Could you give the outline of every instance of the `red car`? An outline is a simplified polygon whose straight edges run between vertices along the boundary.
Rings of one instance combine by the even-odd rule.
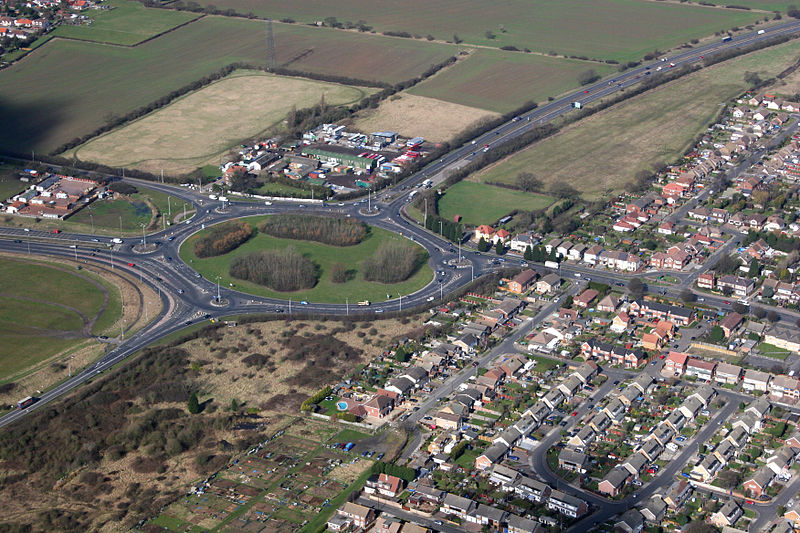
[[[726,305],[731,305],[731,302],[726,300],[723,303]]]
[[[61,233],[61,230],[60,229],[55,229],[51,231],[55,234],[57,234]]]
[[[589,90],[584,90],[584,93],[587,94],[589,93]]]
[[[752,505],[755,503],[751,500],[746,500],[746,502],[748,505]]]
[[[664,359],[665,357],[664,353],[663,355],[662,353],[660,356],[660,359]]]
[[[577,415],[577,411],[575,411],[571,413],[571,417],[572,415],[573,417]]]
[[[136,266],[133,264],[135,263],[130,262],[126,264],[130,267]]]

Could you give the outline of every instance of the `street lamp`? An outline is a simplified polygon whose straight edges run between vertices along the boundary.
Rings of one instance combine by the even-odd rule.
[[[216,300],[218,304],[220,301],[220,276],[218,276],[216,277],[217,283],[217,295]]]
[[[471,276],[471,280],[474,280],[474,264],[469,265],[471,266],[471,270],[472,272]]]
[[[120,226],[120,239],[122,236],[122,217],[120,214],[119,218]]]
[[[142,233],[143,237],[142,242],[144,247],[146,247],[146,240],[145,229],[145,225],[144,223],[140,223],[140,225],[142,228]]]

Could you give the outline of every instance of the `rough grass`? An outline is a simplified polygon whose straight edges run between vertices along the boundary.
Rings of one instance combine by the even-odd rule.
[[[355,122],[355,128],[367,133],[378,131],[396,131],[407,137],[421,136],[430,141],[437,142],[448,141],[471,125],[479,121],[496,117],[497,113],[432,98],[405,93],[401,93],[381,103],[377,109],[363,111]]]
[[[720,105],[748,89],[743,78],[745,71],[756,71],[764,78],[775,75],[794,62],[800,52],[800,42],[793,42],[757,52],[710,67],[659,87],[566,127],[563,131],[499,162],[470,178],[476,181],[512,182],[520,172],[532,172],[546,185],[564,183],[573,186],[587,198],[595,198],[607,192],[623,190],[633,179],[637,171],[650,168],[655,161],[675,161],[696,137],[719,113]]]
[[[94,20],[90,25],[75,26],[67,24],[60,25],[50,34],[55,36],[122,45],[133,45],[194,19],[198,18],[200,14],[173,11],[167,12],[157,9],[147,8],[137,1],[131,0],[111,0],[105,4],[113,8],[108,10],[90,10],[84,13]]]
[[[217,257],[198,259],[193,252],[193,241],[203,235],[204,230],[186,240],[180,250],[181,258],[209,280],[215,280],[218,275],[223,285],[234,284],[237,290],[261,296],[285,299],[335,303],[343,303],[347,297],[353,305],[359,300],[384,301],[389,293],[395,299],[400,292],[405,295],[421,289],[432,279],[432,272],[426,263],[406,281],[393,284],[386,284],[365,281],[359,265],[375,252],[383,241],[398,240],[411,248],[419,246],[380,228],[371,227],[369,236],[357,245],[344,248],[307,241],[277,238],[259,233],[234,251]],[[291,292],[277,292],[257,284],[232,278],[229,274],[229,265],[233,258],[263,249],[286,248],[292,245],[297,252],[307,256],[320,267],[321,274],[317,285],[310,289]],[[348,269],[356,271],[350,280],[343,283],[333,283],[330,270],[335,263],[344,263]],[[245,220],[255,225],[265,217],[250,217]]]
[[[207,163],[219,163],[219,157],[243,139],[254,137],[282,122],[293,105],[299,109],[316,105],[324,94],[326,104],[335,105],[355,103],[373,91],[343,85],[243,71],[214,83],[132,123],[92,140],[71,152],[79,159],[98,162],[111,166],[123,166],[157,173],[161,170],[174,174],[186,173]]]
[[[491,224],[516,209],[530,211],[544,209],[551,205],[555,199],[549,196],[529,193],[492,186],[487,184],[462,181],[447,190],[438,202],[439,212],[442,217],[451,220],[457,215],[461,215],[464,223],[472,225]]]
[[[741,26],[764,17],[764,13],[719,9],[668,2],[653,2],[637,0],[510,0],[488,4],[478,0],[442,0],[435,2],[420,0],[389,0],[378,2],[363,0],[348,0],[336,2],[335,6],[313,0],[301,0],[288,3],[277,0],[200,0],[199,4],[213,4],[221,9],[231,8],[241,13],[251,12],[278,20],[287,17],[308,23],[334,16],[340,21],[364,21],[379,31],[405,31],[423,38],[429,34],[439,40],[452,40],[455,33],[466,43],[497,47],[509,45],[546,53],[552,50],[565,55],[579,55],[624,61],[636,59],[655,48],[664,49],[735,26]],[[487,30],[496,35],[492,40],[486,36]]]
[[[5,119],[0,141],[5,150],[24,153],[50,151],[62,144],[92,131],[106,122],[113,115],[122,115],[147,104],[170,92],[234,62],[266,65],[264,21],[224,17],[204,17],[183,27],[135,47],[128,48],[59,39],[53,39],[20,61],[0,72],[0,114]],[[305,51],[313,50],[301,59],[288,65],[291,69],[393,83],[419,75],[432,64],[440,63],[455,52],[453,46],[300,26],[275,25],[276,58],[278,65],[284,65]],[[249,94],[241,94],[240,99],[251,103],[257,99]]]
[[[536,55],[485,49],[477,49],[467,58],[409,90],[411,94],[429,97],[467,106],[503,113],[514,109],[528,101],[540,102],[578,86],[577,75],[592,68],[601,76],[615,71],[608,65]]]
[[[22,182],[18,179],[18,175],[23,169],[14,165],[4,164],[0,164],[0,202],[4,202],[12,196],[21,192],[29,186],[29,183]]]

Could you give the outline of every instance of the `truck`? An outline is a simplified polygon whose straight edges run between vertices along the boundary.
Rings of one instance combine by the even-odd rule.
[[[111,241],[112,243],[117,244],[122,244],[123,242],[124,241],[120,238],[112,238]]]
[[[416,196],[418,191],[414,190],[409,194],[408,199],[410,202]]]
[[[431,179],[425,179],[422,184],[424,188],[429,188],[431,187],[433,182],[432,181]]]
[[[358,304],[360,306],[368,306],[370,305],[370,301],[369,300],[365,300],[363,301],[359,301]]]
[[[548,268],[557,269],[559,268],[559,263],[556,261],[545,261],[544,265]]]
[[[572,103],[572,107],[576,109],[581,109],[582,107],[582,106],[581,102],[576,101]]]
[[[38,398],[31,396],[29,396],[17,402],[17,407],[18,409],[22,409],[26,408],[31,405],[37,401],[38,401]]]
[[[721,40],[721,42],[728,42],[732,40],[732,36],[730,35],[725,35]]]

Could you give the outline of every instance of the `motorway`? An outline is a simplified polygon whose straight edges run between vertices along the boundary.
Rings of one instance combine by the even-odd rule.
[[[357,313],[361,316],[425,306],[497,268],[491,256],[464,249],[457,252],[452,245],[403,216],[403,209],[409,200],[407,189],[430,177],[441,182],[449,171],[467,164],[477,156],[476,147],[495,146],[574,110],[573,102],[588,104],[640,83],[659,67],[667,69],[671,62],[676,67],[702,61],[702,57],[774,37],[800,31],[800,21],[791,21],[766,28],[762,35],[752,32],[738,36],[725,43],[717,42],[683,51],[664,60],[637,67],[603,80],[521,115],[430,163],[421,171],[376,196],[377,212],[367,213],[364,200],[330,205],[264,204],[234,201],[225,206],[191,189],[126,178],[126,182],[162,191],[192,204],[197,211],[190,219],[147,237],[148,243],[158,243],[154,250],[143,254],[133,250],[139,239],[127,238],[122,245],[112,244],[109,238],[83,234],[59,234],[0,227],[0,250],[23,256],[27,254],[69,258],[109,266],[134,276],[160,293],[163,305],[161,313],[148,325],[81,372],[40,395],[40,400],[27,409],[15,411],[0,418],[0,427],[6,426],[53,401],[155,341],[201,319],[253,313],[298,314],[324,316],[339,316]],[[395,296],[366,308],[352,308],[344,302],[331,304],[254,297],[204,279],[178,256],[180,245],[190,236],[206,226],[239,217],[287,212],[306,213],[332,213],[357,218],[365,222],[400,234],[424,246],[430,255],[429,263],[434,271],[444,271],[421,290],[409,295]],[[598,511],[576,524],[571,530],[582,531],[633,504],[635,498],[646,498],[672,479],[681,461],[675,461],[629,499],[613,503],[581,491],[579,496],[597,505]],[[478,369],[469,368],[451,378],[431,395],[408,420],[416,422],[442,398],[466,381]],[[559,270],[564,277],[575,276],[615,285],[633,277],[576,265],[564,265]],[[515,339],[528,332],[559,305],[560,300],[548,304],[536,317],[516,328]],[[565,485],[538,459],[531,466],[534,473],[567,491],[578,490]],[[509,338],[479,360],[479,367],[485,367],[500,354],[514,351],[513,339]],[[708,305],[724,309],[731,307],[721,298],[704,295]],[[715,427],[714,420],[702,429],[697,439],[706,439]],[[449,268],[446,264],[463,257],[462,268]],[[793,322],[798,316],[778,309],[782,317]],[[729,416],[732,401],[714,419]],[[670,287],[666,293],[678,297],[682,287]],[[694,276],[688,275],[681,280],[688,286]],[[560,433],[554,430],[547,439],[552,439]],[[219,292],[221,304],[214,303]],[[690,453],[688,445],[681,454]]]

